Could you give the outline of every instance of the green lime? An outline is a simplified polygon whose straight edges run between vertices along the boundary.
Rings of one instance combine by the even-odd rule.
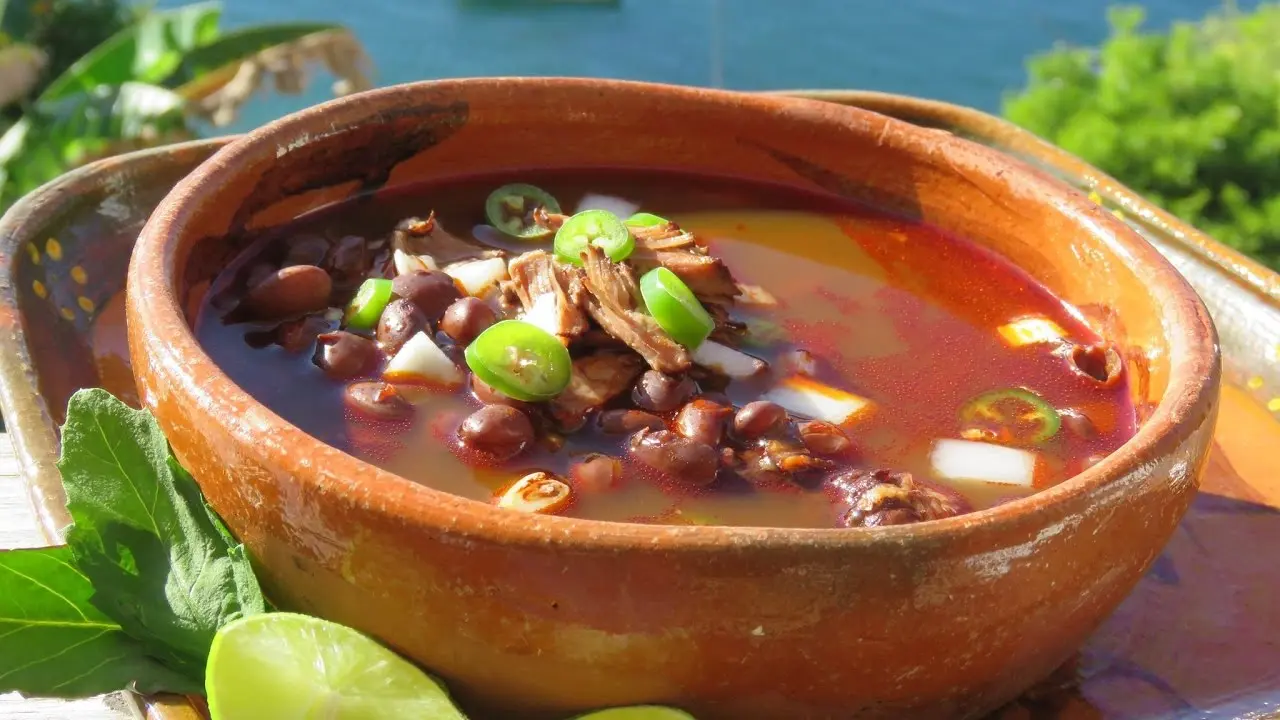
[[[618,707],[593,712],[579,716],[574,720],[696,720],[693,716],[683,711],[673,708],[661,706],[648,705],[644,706]]]
[[[214,638],[206,669],[206,691],[212,720],[249,720],[260,717],[275,720],[380,720],[387,718],[413,718],[417,720],[465,720],[465,716],[454,707],[443,687],[421,670],[372,639],[348,627],[317,618],[289,613],[264,613],[238,619],[221,628]]]

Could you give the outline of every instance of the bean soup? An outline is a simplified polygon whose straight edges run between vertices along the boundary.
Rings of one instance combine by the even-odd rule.
[[[551,513],[608,521],[789,527],[871,527],[944,519],[1032,493],[1078,473],[1125,442],[1136,428],[1120,354],[1077,319],[1081,316],[1018,268],[964,238],[824,195],[725,178],[630,170],[560,170],[499,177],[472,177],[379,193],[315,212],[255,240],[216,278],[196,318],[197,335],[214,360],[246,391],[312,436],[411,480],[516,512]]]

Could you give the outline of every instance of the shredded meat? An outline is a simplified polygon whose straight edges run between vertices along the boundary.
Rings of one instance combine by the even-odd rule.
[[[840,525],[847,527],[869,527],[905,524],[950,517],[971,511],[970,505],[959,494],[949,489],[915,478],[909,473],[881,469],[872,471],[855,469],[843,472],[827,481],[827,490],[838,510]]]
[[[629,259],[635,266],[637,273],[642,274],[660,265],[674,272],[702,302],[730,303],[740,293],[740,289],[726,265],[718,258],[687,250],[643,250],[638,247]]]
[[[557,213],[550,213],[543,207],[539,206],[533,213],[533,222],[547,230],[556,231],[562,226],[569,216]]]
[[[588,244],[585,254],[585,287],[590,293],[586,300],[588,312],[606,332],[624,342],[642,356],[653,369],[669,374],[681,373],[691,365],[691,359],[687,350],[667,335],[652,317],[636,310],[637,304],[638,286],[629,266],[611,262],[601,249]]]
[[[589,352],[598,350],[627,351],[631,349],[627,344],[598,328],[593,327],[578,338],[570,348],[572,354],[577,355],[583,352]]]
[[[695,245],[695,239],[693,234],[682,230],[675,222],[669,222],[664,225],[636,228],[631,228],[631,233],[635,238],[637,247],[648,250],[670,250],[688,247]]]
[[[580,306],[571,300],[562,281],[562,275],[558,273],[554,259],[547,252],[539,250],[526,253],[510,261],[508,269],[510,277],[510,286],[518,297],[526,313],[526,319],[557,335],[566,342],[588,330],[588,321]]]
[[[730,316],[728,306],[718,303],[708,302],[703,305],[714,321],[715,326],[710,336],[711,339],[734,346],[738,344],[742,336],[746,334],[747,326],[744,322],[733,320]]]
[[[632,353],[601,353],[574,359],[571,379],[566,389],[549,403],[550,414],[564,428],[575,428],[581,425],[588,411],[599,408],[614,398],[629,390],[637,377],[644,371],[645,365],[640,357]]]
[[[414,255],[428,255],[440,266],[463,260],[482,258],[500,257],[506,254],[500,250],[486,248],[478,244],[461,239],[449,233],[437,222],[433,211],[426,219],[413,217],[403,220],[395,226],[392,236],[392,247]]]

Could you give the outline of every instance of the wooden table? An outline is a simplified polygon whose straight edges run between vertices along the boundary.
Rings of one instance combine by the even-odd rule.
[[[141,720],[142,716],[132,702],[121,694],[75,701],[25,699],[15,694],[0,694],[0,718],[7,720]],[[38,547],[47,544],[35,519],[31,502],[27,495],[8,435],[0,432],[0,548]]]

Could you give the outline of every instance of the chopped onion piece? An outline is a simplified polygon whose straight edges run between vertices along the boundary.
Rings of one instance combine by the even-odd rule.
[[[940,439],[935,442],[930,459],[934,474],[940,478],[955,481],[976,481],[1029,488],[1033,487],[1038,456],[1030,451],[982,442],[953,439]]]
[[[1044,317],[1034,316],[1019,319],[999,327],[998,332],[1011,347],[1019,347],[1027,345],[1043,343],[1059,343],[1065,341],[1066,333],[1062,327],[1052,320]]]
[[[455,387],[461,385],[465,379],[463,373],[456,365],[425,332],[419,331],[409,339],[388,363],[383,373],[384,379],[391,382],[413,382],[426,383],[447,387]]]
[[[413,255],[397,248],[393,252],[393,262],[397,275],[411,274],[416,271],[434,271],[438,269],[437,265],[432,257],[428,255]]]
[[[783,379],[762,395],[761,399],[773,402],[795,415],[840,425],[850,423],[875,408],[871,400],[827,385],[805,376],[795,375]]]
[[[621,219],[628,218],[636,212],[640,206],[632,201],[613,196],[594,194],[587,194],[581,199],[574,214],[589,210],[606,210]]]
[[[710,340],[706,340],[699,345],[692,355],[693,362],[699,365],[710,368],[736,379],[745,379],[756,375],[766,370],[768,366],[766,362],[737,350]]]
[[[520,319],[533,325],[552,335],[557,335],[561,330],[559,306],[557,295],[546,293],[536,297],[531,308],[523,313]]]
[[[459,262],[446,267],[444,271],[460,283],[467,294],[478,297],[482,297],[488,289],[498,284],[508,276],[506,262],[501,258],[484,259]]]

